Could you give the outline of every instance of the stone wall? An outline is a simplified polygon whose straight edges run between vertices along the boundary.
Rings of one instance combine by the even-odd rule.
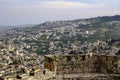
[[[44,65],[46,69],[50,70],[55,71],[58,78],[57,80],[63,80],[64,76],[66,80],[67,78],[68,77],[68,80],[70,80],[68,76],[69,76],[72,75],[76,75],[74,76],[73,76],[75,79],[75,76],[80,77],[82,74],[87,75],[88,73],[93,74],[91,73],[98,74],[117,74],[118,72],[118,58],[116,56],[108,55],[102,55],[92,54],[94,55],[84,54],[76,55],[70,54],[72,55],[65,55],[57,57],[54,56],[55,57],[45,57]],[[56,65],[55,63],[56,61]],[[56,59],[57,58],[57,61]],[[57,69],[54,69],[55,68]]]
[[[79,73],[117,73],[118,62],[118,58],[116,56],[106,55],[99,55],[95,54],[91,56],[92,55],[86,54],[82,54],[80,55],[69,55],[57,57],[58,60],[59,61],[55,61],[55,59],[56,57],[51,57],[53,58],[47,57],[45,57],[44,62],[44,68],[51,70],[49,71],[54,71],[55,66],[57,67],[56,73],[59,74],[64,74]],[[56,66],[54,63],[54,62],[57,62]]]
[[[81,73],[117,73],[118,60],[116,56],[99,55],[91,55],[93,56],[87,55],[75,55],[77,56],[73,55],[70,55],[66,56],[62,56],[60,57],[58,62],[57,65],[57,74],[66,74]]]
[[[53,63],[54,63],[54,60],[52,58],[46,57],[45,56],[44,63],[44,68],[50,70],[50,71],[54,71],[54,67],[55,67]]]

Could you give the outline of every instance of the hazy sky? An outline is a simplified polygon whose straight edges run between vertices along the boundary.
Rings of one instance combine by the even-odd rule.
[[[30,24],[36,24],[47,21],[56,20],[66,20],[73,19],[86,18],[99,16],[114,15],[119,15],[120,13],[120,0],[0,0],[0,25],[13,25]]]

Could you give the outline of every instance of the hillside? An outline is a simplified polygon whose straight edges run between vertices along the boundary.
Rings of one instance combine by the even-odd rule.
[[[110,44],[111,46],[111,42],[118,47],[120,46],[120,16],[116,15],[117,16],[110,16],[98,17],[86,19],[80,19],[65,21],[51,21],[40,24],[20,28],[16,28],[6,31],[4,35],[2,36],[8,39],[12,39],[15,44],[23,47],[23,48],[31,53],[43,54],[54,53],[68,53],[73,49],[77,49],[82,48],[83,52],[86,50],[84,47],[86,44],[87,43],[93,43],[99,41],[108,42],[106,41],[111,41]],[[116,53],[117,50],[112,50],[115,51],[114,53]]]
[[[119,39],[120,37],[120,31],[119,33],[120,29],[120,16],[118,15],[114,15],[116,16],[108,16],[98,17],[86,19],[80,19],[65,21],[59,21],[47,22],[33,26],[31,29],[34,31],[38,31],[42,29],[47,29],[58,28],[68,26],[72,26],[74,28],[78,29],[91,31],[92,30],[97,30],[96,34],[92,35],[93,36],[88,36],[87,38],[88,42],[89,40],[92,41],[99,39],[101,40],[105,40],[111,38],[115,39]],[[79,37],[84,39],[81,40],[86,39],[83,37]]]
[[[99,17],[84,19],[79,19],[67,21],[51,21],[53,22],[49,21],[48,21],[44,23],[35,25],[34,28],[38,28],[42,27],[46,28],[44,27],[55,27],[68,26],[73,24],[80,25],[93,24],[100,24],[110,22],[116,21],[120,21],[120,16],[118,15],[114,15],[116,16],[107,16]]]

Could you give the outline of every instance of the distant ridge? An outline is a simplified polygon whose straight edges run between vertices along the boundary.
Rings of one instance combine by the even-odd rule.
[[[67,20],[67,21],[62,20],[64,21],[60,20],[61,21],[49,21],[39,24],[33,26],[32,29],[36,29],[34,30],[41,28],[42,27],[47,28],[60,27],[64,26],[68,26],[75,23],[75,24],[82,25],[85,21],[86,24],[85,25],[90,23],[91,24],[99,24],[113,21],[120,21],[120,15],[117,15],[113,16],[104,16],[91,18],[83,19]]]

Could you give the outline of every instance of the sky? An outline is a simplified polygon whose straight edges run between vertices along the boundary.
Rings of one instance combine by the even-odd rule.
[[[120,0],[0,0],[0,26],[15,25],[32,24],[39,24],[46,21],[64,20],[68,20],[79,19],[95,17],[100,16],[104,16],[119,15],[120,13]]]

